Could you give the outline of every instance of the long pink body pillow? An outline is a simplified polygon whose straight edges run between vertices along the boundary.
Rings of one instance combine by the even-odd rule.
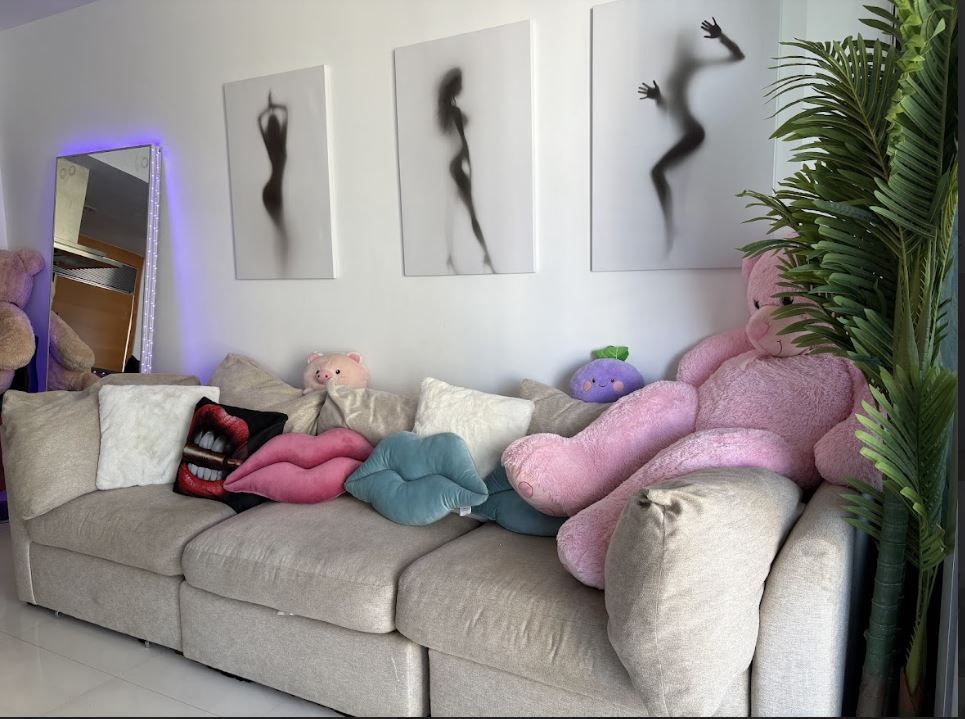
[[[299,433],[288,433],[277,436],[268,441],[225,479],[224,486],[227,491],[253,493],[276,501],[292,503],[316,503],[333,499],[344,492],[344,484],[349,475],[366,460],[373,450],[372,445],[359,433],[343,428],[334,428],[316,436]]]

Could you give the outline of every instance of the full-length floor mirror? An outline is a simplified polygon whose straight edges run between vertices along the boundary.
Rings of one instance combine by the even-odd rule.
[[[51,309],[45,389],[79,389],[107,374],[119,372],[150,372],[152,363],[160,161],[160,148],[154,144],[87,153],[57,158],[52,265]]]

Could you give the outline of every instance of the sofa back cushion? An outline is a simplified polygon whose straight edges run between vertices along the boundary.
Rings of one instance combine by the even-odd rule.
[[[385,391],[366,388],[356,388],[339,385],[329,385],[327,392],[328,396],[319,413],[318,433],[335,428],[346,428],[359,433],[369,442],[374,445],[389,435],[413,429],[418,402],[417,398],[400,395]]]
[[[631,498],[624,509],[607,553],[605,597],[610,641],[652,716],[707,716],[717,712],[731,684],[749,668],[758,638],[759,606],[771,563],[799,513],[800,488],[789,480],[766,470],[745,468],[701,471],[647,487]]]
[[[284,431],[315,434],[319,411],[325,400],[326,393],[317,391],[304,394],[302,389],[288,384],[250,358],[230,352],[214,371],[209,384],[220,388],[220,402],[228,405],[262,411],[282,412],[288,416]]]
[[[864,565],[862,553],[867,548],[863,541],[856,543],[856,529],[849,524],[844,496],[850,489],[824,483],[816,491],[783,545],[770,570],[760,608],[760,627],[754,659],[751,687],[751,705],[754,716],[842,716],[849,641],[853,638],[851,625],[854,572],[860,573]]]
[[[104,385],[145,385],[160,384],[199,385],[197,377],[166,374],[127,374],[110,374],[85,390],[30,393],[9,390],[3,396],[3,421],[0,430],[3,446],[3,460],[12,509],[22,520],[37,517],[77,497],[95,490],[100,440],[100,428],[98,412],[98,393]]]
[[[535,410],[526,434],[549,433],[566,437],[572,437],[591,423],[607,409],[611,407],[613,403],[593,403],[575,399],[558,389],[531,379],[524,379],[521,386],[520,396],[534,402]]]

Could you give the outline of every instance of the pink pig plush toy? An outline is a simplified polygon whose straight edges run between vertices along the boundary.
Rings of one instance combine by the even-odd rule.
[[[303,375],[304,390],[303,394],[325,390],[327,383],[331,382],[349,387],[364,388],[368,386],[369,378],[369,371],[362,363],[362,356],[357,352],[323,354],[316,352],[310,355],[307,360],[307,366]]]
[[[807,354],[779,331],[798,319],[774,319],[773,312],[789,300],[774,296],[781,291],[780,256],[772,253],[743,261],[743,275],[748,284],[746,298],[750,318],[745,327],[708,338],[689,351],[680,361],[676,381],[656,382],[621,399],[584,430],[570,439],[548,434],[531,435],[509,445],[502,458],[511,484],[529,503],[546,514],[571,517],[558,531],[558,550],[562,563],[578,579],[589,586],[604,587],[604,562],[610,539],[626,502],[637,490],[654,483],[697,470],[724,467],[756,467],[769,469],[793,480],[808,491],[824,480],[843,485],[851,476],[873,482],[877,476],[871,463],[860,456],[860,444],[854,434],[859,425],[853,414],[871,397],[862,374],[847,359],[827,354]]]

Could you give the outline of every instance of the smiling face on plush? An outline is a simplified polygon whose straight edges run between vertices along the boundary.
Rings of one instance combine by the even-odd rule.
[[[364,388],[368,386],[369,376],[369,371],[362,363],[362,358],[358,353],[350,352],[345,354],[338,353],[326,354],[314,353],[309,356],[308,363],[303,375],[304,385],[304,392],[323,390],[328,382],[355,388]]]
[[[746,297],[750,318],[745,327],[748,339],[755,348],[769,355],[777,357],[787,357],[803,354],[805,350],[793,341],[800,333],[778,334],[786,327],[802,319],[800,316],[778,319],[774,318],[774,312],[783,306],[792,303],[792,299],[777,297],[779,293],[787,291],[788,288],[782,286],[781,269],[784,255],[777,253],[768,253],[756,257],[745,259],[742,266],[743,277],[747,282],[747,290]],[[793,303],[801,303],[801,298],[793,298]]]
[[[595,359],[578,369],[570,379],[570,393],[572,397],[586,402],[603,403],[614,402],[621,397],[643,387],[644,381],[638,370],[624,361],[610,358]]]

